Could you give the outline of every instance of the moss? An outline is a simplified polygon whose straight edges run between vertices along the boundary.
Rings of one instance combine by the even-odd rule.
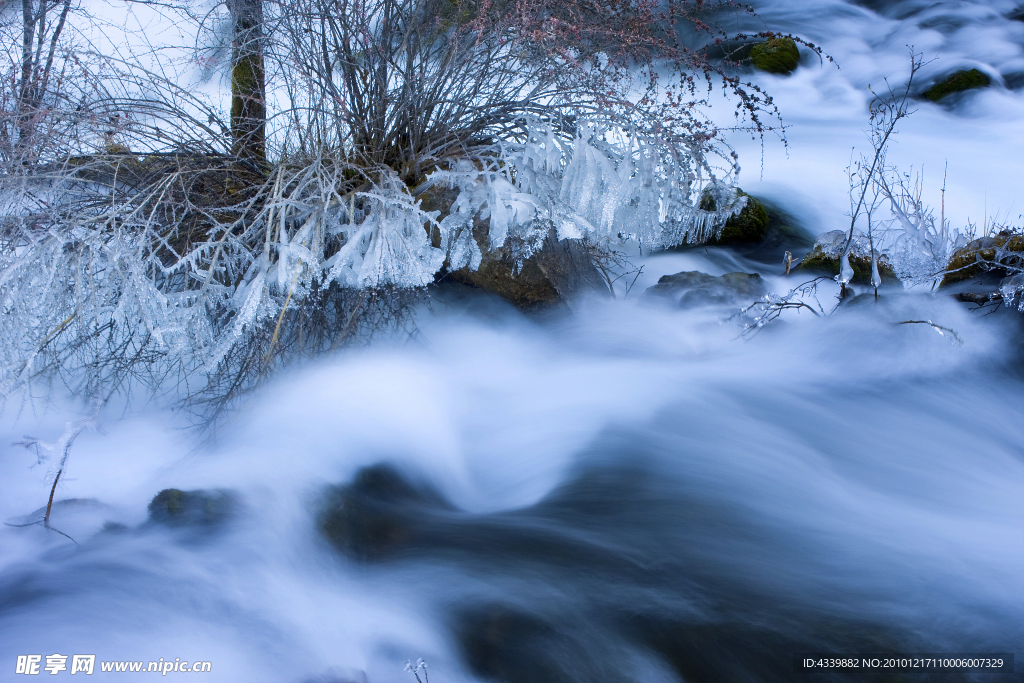
[[[758,44],[753,47],[750,54],[753,65],[760,70],[776,74],[788,74],[797,68],[800,56],[799,51],[794,40],[788,37],[779,37]]]
[[[987,87],[991,85],[991,78],[977,69],[958,71],[924,91],[923,96],[927,99],[936,102],[951,94],[977,88]]]
[[[1005,274],[1005,265],[1021,265],[1024,258],[1014,255],[1024,252],[1024,235],[1003,232],[998,235],[977,239],[955,252],[948,265],[941,286],[966,280],[991,270]]]
[[[451,506],[438,492],[423,486],[417,486],[406,480],[398,470],[388,464],[378,464],[361,469],[350,484],[331,488],[327,491],[318,519],[318,525],[321,532],[336,549],[352,558],[365,562],[380,561],[432,543],[428,536],[429,522],[437,514],[452,511]]]
[[[538,265],[536,256],[525,260],[519,273],[514,273],[514,265],[512,260],[493,253],[485,253],[479,268],[474,271],[464,268],[449,274],[448,278],[454,281],[489,291],[502,297],[520,309],[529,309],[559,303],[561,300],[557,290]]]
[[[258,55],[250,55],[237,58],[232,68],[231,79],[232,96],[231,107],[231,125],[234,142],[233,152],[236,156],[265,161],[265,135],[264,131],[266,114],[265,102],[264,67],[262,58]]]
[[[770,218],[767,210],[761,202],[741,190],[737,190],[738,196],[748,197],[746,206],[737,214],[730,217],[726,223],[721,234],[717,240],[710,240],[710,244],[722,245],[742,243],[758,242],[764,238],[769,226]],[[715,200],[709,195],[704,195],[700,205],[701,209],[711,211],[716,210]]]
[[[814,248],[796,267],[800,271],[826,273],[834,276],[840,274],[840,258],[826,254],[818,248]],[[851,283],[856,284],[870,284],[871,278],[871,260],[866,256],[851,256],[849,260],[854,273]],[[883,284],[897,284],[901,281],[896,275],[887,256],[883,254],[878,259],[878,268]]]
[[[213,525],[222,521],[230,514],[233,502],[229,494],[222,491],[184,491],[177,489],[166,489],[159,492],[148,505],[149,516],[152,521],[172,526],[200,525],[205,526]]]

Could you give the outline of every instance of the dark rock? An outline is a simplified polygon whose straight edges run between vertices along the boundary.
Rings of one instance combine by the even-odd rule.
[[[841,253],[848,234],[844,231],[832,231],[819,236],[810,252],[800,262],[794,270],[803,272],[829,274],[836,277],[841,271]],[[849,261],[854,273],[851,284],[871,284],[871,259],[866,237],[856,230],[851,247]],[[899,281],[886,254],[877,254],[877,264],[882,284],[899,284]]]
[[[519,264],[513,259],[500,253],[484,252],[480,265],[476,270],[471,270],[467,267],[448,273],[444,279],[475,287],[496,294],[521,309],[529,309],[560,304],[562,300],[557,289],[540,267],[536,257],[532,257]]]
[[[958,71],[933,85],[922,93],[923,97],[932,101],[936,102],[951,94],[977,88],[987,87],[991,85],[991,80],[989,76],[977,69]]]
[[[360,469],[352,483],[329,490],[319,520],[319,528],[329,541],[344,554],[360,561],[378,561],[394,556],[411,547],[419,547],[425,523],[439,511],[449,511],[453,509],[437,492],[425,487],[417,487],[408,482],[393,466],[383,464]]]
[[[229,517],[234,508],[234,501],[231,495],[224,491],[210,491],[202,490],[184,491],[177,489],[165,489],[157,494],[148,506],[149,516],[151,521],[171,526],[211,526],[221,523]]]
[[[474,271],[467,267],[447,273],[444,278],[491,292],[500,296],[522,310],[569,304],[584,293],[609,294],[608,287],[596,267],[587,246],[580,240],[569,239],[559,240],[553,228],[544,240],[540,249],[525,259],[517,259],[510,249],[482,250],[481,265]],[[485,234],[477,238],[478,244],[484,244]]]
[[[738,189],[737,194],[747,198],[746,206],[739,212],[728,219],[721,233],[717,239],[709,241],[708,244],[721,245],[750,243],[762,241],[766,236],[770,221],[769,213],[762,203],[755,198]],[[709,193],[702,197],[700,208],[707,211],[716,211],[716,203]]]
[[[1011,90],[1018,90],[1024,87],[1024,71],[1016,71],[1002,74],[1004,83],[1007,88]]]
[[[1018,270],[1024,267],[1024,234],[1003,231],[995,235],[974,240],[955,252],[946,268],[946,272],[941,284],[942,286],[970,279],[983,273],[991,271],[1001,277],[1007,275],[1007,268]]]
[[[813,581],[790,592],[748,570],[722,549],[721,543],[741,543],[769,562],[783,561],[796,572],[806,565],[806,549],[779,541],[771,522],[708,498],[703,479],[687,483],[643,464],[654,444],[628,433],[630,450],[623,452],[622,463],[607,463],[571,472],[566,481],[534,505],[479,515],[455,509],[427,485],[413,483],[392,466],[378,465],[362,469],[349,484],[330,490],[319,526],[337,549],[356,560],[423,562],[438,582],[456,581],[443,589],[442,610],[465,665],[478,679],[500,683],[619,683],[651,679],[629,654],[638,651],[685,681],[793,681],[793,652],[927,652],[938,647],[882,615],[872,620],[835,609],[835,583]],[[880,673],[839,671],[827,681],[896,681],[889,672]],[[468,576],[470,588],[457,588]]]
[[[580,240],[567,239],[559,240],[554,228],[536,242],[527,244],[511,236],[501,249],[489,249],[488,225],[483,220],[474,220],[473,237],[481,251],[482,257],[479,267],[474,270],[467,267],[445,271],[439,280],[455,282],[484,290],[500,296],[517,307],[525,310],[571,304],[573,300],[586,293],[609,294],[608,287],[596,266],[590,249]],[[413,191],[424,211],[437,211],[437,220],[443,220],[459,194],[459,190],[441,185],[430,185]],[[440,235],[435,233],[431,237],[434,247],[440,246]],[[520,254],[530,254],[529,258],[522,258]]]
[[[553,683],[584,678],[586,669],[593,667],[585,647],[574,641],[570,634],[559,630],[542,618],[502,605],[490,605],[485,608],[473,610],[459,616],[456,636],[468,665],[478,675],[488,680],[514,682]],[[602,680],[599,671],[590,671],[593,680]]]
[[[753,46],[750,54],[753,65],[760,70],[776,74],[788,74],[797,68],[800,56],[796,43],[791,37],[778,37]]]
[[[712,305],[728,305],[753,302],[768,293],[765,284],[759,274],[736,272],[717,277],[697,271],[689,271],[661,277],[657,284],[647,289],[647,294],[673,300],[683,307],[692,307]]]
[[[954,299],[962,303],[972,303],[978,306],[983,306],[1002,301],[1002,296],[1000,292],[960,292],[952,295]]]

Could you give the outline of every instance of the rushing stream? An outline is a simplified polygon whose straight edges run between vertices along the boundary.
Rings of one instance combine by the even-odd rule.
[[[756,334],[743,336],[727,306],[679,310],[640,294],[662,275],[686,270],[759,272],[777,293],[794,285],[772,255],[713,248],[636,257],[644,270],[616,300],[584,300],[570,312],[526,316],[486,296],[444,291],[417,316],[418,335],[342,353],[274,380],[230,418],[213,440],[199,443],[181,415],[155,406],[106,407],[99,430],[78,436],[52,507],[51,525],[76,541],[36,525],[0,529],[0,679],[9,680],[20,655],[95,654],[97,680],[133,678],[100,670],[100,661],[209,661],[197,680],[282,683],[413,682],[405,662],[425,659],[432,683],[492,680],[513,683],[843,680],[1024,680],[1024,326],[1017,312],[977,313],[941,293],[887,289],[878,301],[862,295],[826,318],[790,310]],[[967,65],[991,73],[996,85],[943,106],[924,102],[902,128],[890,161],[924,166],[935,204],[947,160],[946,213],[957,226],[993,218],[1019,224],[1016,196],[1024,170],[1024,76],[1024,22],[1010,19],[1015,1],[969,2],[797,0],[756,3],[767,24],[819,43],[841,68],[808,58],[791,78],[753,75],[775,94],[788,126],[789,149],[766,139],[762,174],[760,141],[735,140],[744,162],[743,188],[780,206],[812,234],[842,227],[848,207],[843,167],[865,142],[867,87],[906,77],[908,44],[932,58],[924,79]],[[808,675],[793,674],[793,655],[800,652],[1017,653],[1016,674]],[[12,525],[37,519],[49,493],[46,469],[29,450],[5,446],[0,463],[0,518]],[[29,434],[54,442],[78,407],[7,404],[0,443],[11,444]],[[835,293],[824,284],[818,295],[828,311]]]

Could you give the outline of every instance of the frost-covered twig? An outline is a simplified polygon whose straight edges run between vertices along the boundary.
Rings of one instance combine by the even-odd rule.
[[[929,320],[908,320],[906,321],[902,321],[896,324],[924,324],[929,326],[942,336],[946,336],[948,334],[951,342],[956,346],[962,346],[964,342],[957,333],[953,329],[939,325]]]
[[[901,92],[897,92],[886,82],[888,92],[883,96],[876,95],[870,104],[871,118],[871,137],[873,152],[870,164],[865,164],[867,169],[859,184],[859,195],[856,202],[852,202],[851,221],[847,241],[841,259],[841,272],[838,280],[844,294],[847,285],[853,277],[853,270],[849,263],[849,250],[853,239],[856,222],[865,206],[868,191],[872,187],[876,172],[884,162],[884,158],[889,139],[895,131],[897,124],[912,113],[909,109],[909,100],[914,77],[923,64],[921,56],[910,48],[910,74]]]
[[[99,414],[105,402],[99,398],[93,401],[93,412],[86,417],[66,424],[65,431],[55,443],[46,443],[35,437],[26,436],[24,440],[12,444],[31,449],[36,455],[38,464],[47,461],[47,456],[42,455],[42,451],[57,452],[61,453],[59,459],[54,465],[53,481],[43,519],[36,523],[41,523],[46,529],[55,531],[74,541],[71,537],[50,525],[50,517],[56,489],[62,475],[66,469],[71,447],[78,436],[87,429],[95,430],[99,428],[98,420]]]
[[[428,669],[427,664],[422,658],[419,658],[414,665],[411,661],[407,661],[405,666],[404,671],[413,673],[416,679],[417,683],[429,683]],[[423,679],[420,678],[419,673],[423,672]]]
[[[776,319],[786,310],[798,310],[807,309],[818,318],[828,315],[817,298],[817,286],[822,282],[830,279],[825,276],[820,276],[799,285],[783,295],[771,293],[767,294],[757,301],[741,309],[728,319],[732,319],[746,314],[751,311],[755,311],[756,315],[752,321],[744,323],[741,335],[745,337],[755,334],[770,322]],[[813,298],[817,310],[803,299]]]

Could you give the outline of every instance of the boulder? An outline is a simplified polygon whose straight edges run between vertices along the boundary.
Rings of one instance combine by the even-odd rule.
[[[761,202],[737,188],[737,195],[748,198],[746,204],[742,210],[728,219],[721,233],[717,239],[709,241],[708,244],[723,245],[753,243],[762,241],[767,234],[770,222],[770,218],[767,210]],[[700,208],[707,211],[716,211],[716,204],[711,194],[706,194],[702,197]]]
[[[845,231],[838,230],[820,234],[812,248],[796,267],[797,271],[828,274],[835,276],[839,274],[841,268],[840,259],[849,234]],[[855,230],[849,260],[854,273],[851,283],[870,284],[871,278],[871,257],[867,238],[859,230]],[[896,275],[887,254],[880,254],[876,251],[877,265],[883,284],[897,284],[901,281]]]
[[[380,561],[400,555],[406,551],[429,545],[430,530],[435,526],[438,513],[453,511],[451,505],[437,492],[427,487],[414,485],[405,479],[398,470],[387,464],[378,464],[361,469],[350,484],[332,488],[327,493],[319,518],[319,530],[340,552],[356,560],[367,562]]]
[[[442,278],[481,289],[500,296],[519,308],[524,310],[569,304],[584,293],[609,294],[608,287],[595,265],[588,247],[580,240],[571,239],[559,240],[554,229],[550,230],[538,250],[526,259],[519,259],[508,246],[495,250],[486,250],[486,229],[481,226],[474,230],[474,237],[481,247],[482,257],[479,267],[475,270],[466,267],[446,273]]]
[[[608,286],[595,264],[590,248],[580,240],[569,239],[559,240],[553,228],[538,243],[520,244],[511,236],[501,249],[488,249],[488,226],[483,220],[474,220],[473,237],[482,254],[481,263],[475,271],[467,266],[455,270],[445,269],[438,281],[450,281],[481,289],[500,296],[517,307],[525,310],[571,304],[574,299],[586,293],[610,294]],[[442,221],[459,195],[459,189],[427,184],[413,191],[420,202],[421,209],[428,212],[437,212],[437,220]],[[441,243],[440,234],[431,234],[433,246],[439,247]],[[520,258],[523,253],[531,254],[528,258]]]
[[[750,303],[764,296],[767,292],[766,286],[759,274],[735,272],[716,277],[697,271],[687,271],[661,277],[657,284],[646,290],[648,295],[670,300],[685,308],[713,305],[734,305]]]
[[[797,68],[800,56],[796,43],[791,37],[777,37],[753,46],[750,53],[750,57],[754,66],[760,70],[775,74],[789,74]]]
[[[992,271],[1001,276],[1007,275],[1007,266],[1018,269],[1024,266],[1024,234],[1003,231],[997,234],[973,240],[955,252],[949,262],[941,286],[970,279],[987,271]]]
[[[987,87],[991,85],[991,80],[989,76],[977,69],[957,71],[946,78],[934,84],[921,94],[927,99],[936,102],[951,94],[977,88]]]
[[[210,491],[202,490],[184,491],[172,488],[160,491],[153,499],[148,507],[150,521],[170,526],[213,526],[227,519],[234,507],[234,500],[230,494],[224,491]]]
[[[540,267],[536,258],[532,257],[518,264],[514,260],[500,253],[484,252],[480,265],[475,271],[465,267],[448,273],[442,278],[484,290],[499,296],[521,309],[531,309],[560,304],[561,297],[558,291]]]

